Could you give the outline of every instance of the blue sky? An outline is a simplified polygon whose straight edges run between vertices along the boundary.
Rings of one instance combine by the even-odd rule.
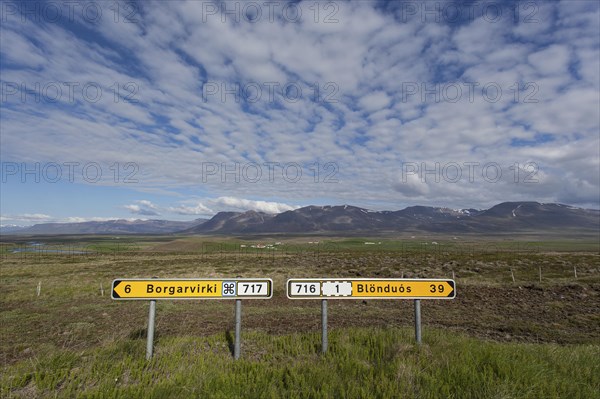
[[[89,1],[1,2],[0,18],[2,223],[24,225],[43,222],[149,218],[184,220],[211,216],[222,210],[253,210],[279,212],[311,204],[351,204],[372,209],[398,209],[415,204],[461,208],[484,208],[503,201],[532,200],[600,208],[600,7],[596,1],[509,2],[313,1],[291,2],[192,1],[146,2]]]

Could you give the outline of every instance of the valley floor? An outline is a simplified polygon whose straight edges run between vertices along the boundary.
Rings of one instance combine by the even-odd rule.
[[[0,380],[1,397],[408,397],[504,398],[523,397],[600,397],[600,257],[597,250],[554,250],[532,251],[530,246],[495,251],[467,252],[447,251],[425,252],[385,242],[378,250],[347,244],[295,252],[244,252],[220,249],[213,243],[196,252],[185,251],[176,243],[145,243],[132,251],[84,253],[80,251],[41,253],[13,252],[3,245],[0,285],[0,309],[2,376]],[[233,301],[158,301],[155,358],[147,363],[144,358],[148,304],[144,301],[117,302],[109,299],[112,279],[154,276],[173,278],[244,276],[273,278],[275,290],[272,300],[243,301],[242,360],[232,360]],[[423,346],[414,343],[412,300],[329,300],[330,351],[320,355],[320,301],[286,299],[285,279],[308,277],[399,277],[453,278],[458,286],[455,300],[422,300]],[[164,245],[179,246],[177,250],[165,250]]]

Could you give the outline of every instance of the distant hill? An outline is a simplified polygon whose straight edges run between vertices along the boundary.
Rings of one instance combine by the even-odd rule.
[[[505,202],[486,210],[466,209],[455,209],[421,206],[413,206],[397,211],[373,211],[348,205],[340,206],[309,206],[274,215],[252,211],[242,212],[220,212],[207,222],[183,231],[188,234],[245,234],[268,233],[327,233],[350,234],[398,232],[463,233],[503,233],[523,231],[569,230],[600,232],[600,211],[578,208],[560,204],[531,202]]]
[[[192,228],[200,224],[204,223],[207,219],[198,219],[191,221],[144,220],[136,220],[132,221],[119,219],[120,220],[100,221],[94,221],[75,223],[48,223],[38,224],[28,227],[16,227],[12,226],[8,230],[1,229],[2,234],[35,235],[45,235],[68,234],[76,235],[87,234],[168,234]]]
[[[16,225],[12,224],[7,224],[9,225],[0,225],[0,233],[3,234],[10,234],[24,229],[28,227],[24,226]]]
[[[309,206],[276,214],[269,214],[255,211],[237,212],[220,212],[210,219],[198,219],[186,222],[161,220],[116,220],[101,222],[63,223],[46,223],[27,227],[11,226],[7,231],[1,230],[2,234],[37,235],[72,234],[170,234],[174,233],[189,234],[264,234],[268,233],[291,234],[330,234],[345,235],[399,233],[423,233],[456,234],[463,233],[500,234],[514,232],[600,232],[600,210],[593,210],[552,203],[524,202],[505,202],[484,210],[470,209],[456,209],[422,206],[413,206],[397,211],[373,211],[349,205],[335,206]]]

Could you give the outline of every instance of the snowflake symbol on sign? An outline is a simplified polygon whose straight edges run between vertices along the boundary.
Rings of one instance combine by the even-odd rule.
[[[231,282],[224,281],[222,285],[222,295],[225,296],[234,296],[236,295],[235,282]]]

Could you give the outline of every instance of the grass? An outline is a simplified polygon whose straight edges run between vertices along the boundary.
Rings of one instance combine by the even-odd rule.
[[[321,247],[303,242],[315,239],[293,238],[276,251],[239,250],[242,240],[228,239],[221,244],[217,239],[149,237],[134,247],[105,238],[51,242],[58,248],[95,247],[91,253],[13,253],[9,249],[20,243],[4,243],[0,273],[0,321],[1,397],[126,397],[362,398],[600,398],[600,255],[591,243],[569,249],[567,241],[538,243],[544,250],[531,251],[532,243],[476,242],[467,252],[448,239],[435,238],[437,245],[380,239],[358,239],[320,241]],[[230,332],[233,328],[233,303],[228,301],[164,301],[158,303],[155,358],[145,362],[145,328],[148,309],[147,302],[118,302],[110,300],[110,282],[116,278],[149,277],[273,277],[276,292],[271,300],[243,301],[242,360],[232,360]],[[413,310],[411,301],[329,301],[330,351],[320,355],[320,307],[318,301],[286,300],[283,283],[290,277],[409,277],[448,278],[454,273],[457,281],[457,299],[450,301],[422,301],[424,345],[416,347],[412,330]],[[539,283],[539,266],[544,274]],[[41,281],[40,296],[35,291]]]
[[[567,346],[484,342],[462,335],[438,330],[427,330],[422,347],[414,345],[411,330],[404,329],[347,328],[330,332],[330,352],[320,355],[319,336],[313,333],[291,334],[274,336],[258,332],[245,332],[243,336],[243,359],[233,361],[226,339],[222,334],[203,337],[169,337],[158,341],[154,359],[147,363],[144,358],[145,343],[143,339],[129,339],[82,351],[61,350],[5,367],[1,381],[2,397],[26,397],[147,398],[191,397],[206,398],[463,398],[598,398],[600,390],[600,349],[597,345]]]

